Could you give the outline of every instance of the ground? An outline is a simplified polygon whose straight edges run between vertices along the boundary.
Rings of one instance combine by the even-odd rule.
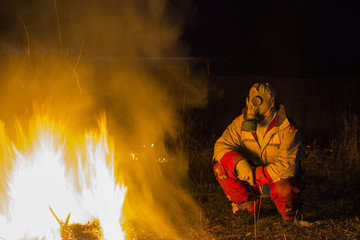
[[[262,199],[262,208],[255,227],[254,220],[254,216],[244,211],[233,214],[227,199],[221,191],[198,198],[205,215],[208,225],[206,230],[213,235],[213,239],[312,239],[356,239],[360,238],[360,224],[358,216],[352,215],[347,215],[346,210],[347,199],[330,200],[322,204],[310,206],[308,202],[305,202],[300,219],[307,220],[311,222],[318,221],[319,225],[310,227],[301,227],[291,223],[289,224],[282,220],[270,198]],[[311,193],[307,192],[303,197]]]
[[[220,187],[214,185],[201,193],[197,193],[197,199],[206,218],[207,226],[204,230],[211,234],[213,239],[360,239],[360,208],[359,181],[355,174],[340,168],[338,164],[329,157],[322,155],[322,159],[312,154],[304,162],[304,167],[307,185],[302,195],[303,207],[298,218],[305,220],[311,223],[318,223],[319,225],[310,227],[298,226],[292,223],[287,223],[282,220],[270,198],[262,198],[261,210],[255,226],[254,221],[254,216],[244,211],[240,211],[234,214],[228,200]],[[328,164],[319,164],[319,159],[327,160]]]

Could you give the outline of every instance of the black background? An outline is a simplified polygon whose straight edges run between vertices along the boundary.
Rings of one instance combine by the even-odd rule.
[[[194,0],[192,7],[188,14],[183,39],[190,47],[190,56],[207,57],[219,60],[236,62],[233,72],[245,74],[257,74],[283,76],[328,76],[359,73],[360,39],[359,21],[360,3],[355,1],[239,1]]]
[[[194,0],[189,1],[171,0],[168,5],[169,13],[177,12],[173,16],[183,23],[180,40],[187,48],[186,57],[203,58],[209,63],[210,70],[207,74],[213,87],[210,88],[207,109],[194,110],[194,115],[198,118],[207,139],[214,131],[216,136],[241,112],[249,88],[254,82],[263,81],[273,84],[278,91],[279,101],[285,104],[287,111],[310,138],[315,138],[329,134],[334,137],[342,129],[344,114],[360,115],[359,89],[360,57],[360,2],[355,0],[343,1],[308,0],[300,1],[265,1],[250,0],[246,1]],[[20,8],[29,14],[21,15],[26,22],[30,22],[35,16],[32,11],[38,12],[42,7],[39,0],[3,1],[0,10],[0,31],[2,36],[7,36],[17,28],[17,37],[21,36],[26,44],[22,25],[19,20]],[[206,65],[193,66],[193,75],[204,74]],[[49,15],[54,16],[53,1],[43,2],[49,6]],[[82,1],[82,6],[86,6],[86,2]],[[58,1],[60,8],[62,2]]]

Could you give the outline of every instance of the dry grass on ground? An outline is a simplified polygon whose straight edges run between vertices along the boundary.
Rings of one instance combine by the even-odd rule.
[[[191,191],[201,210],[197,217],[202,225],[201,230],[196,232],[188,230],[183,232],[183,239],[227,240],[252,239],[360,239],[360,130],[356,116],[344,116],[344,129],[338,138],[333,140],[331,146],[318,146],[316,141],[306,147],[307,158],[301,163],[306,179],[306,187],[302,194],[303,207],[298,217],[311,223],[318,221],[320,225],[316,226],[305,227],[287,223],[282,220],[270,198],[262,199],[262,208],[255,226],[254,221],[254,216],[240,211],[234,214],[228,200],[213,175],[211,159],[213,142],[203,145],[191,138],[187,138],[186,149],[186,154],[189,158],[189,174],[195,186]],[[138,227],[135,239],[160,239],[146,231],[139,233]]]
[[[305,205],[302,211],[302,216],[304,220],[312,221],[316,220],[320,222],[320,226],[306,227],[301,227],[293,224],[285,223],[277,212],[272,202],[269,198],[262,200],[262,208],[256,226],[254,224],[254,216],[245,212],[239,212],[233,214],[227,199],[220,190],[199,198],[199,202],[206,217],[207,228],[203,230],[213,235],[212,239],[360,239],[360,233],[359,210],[354,209],[353,205],[351,207],[355,214],[350,214],[346,209],[346,205],[354,204],[355,199],[347,199],[348,197],[325,201],[321,203],[317,202],[310,206]],[[306,198],[310,193],[309,191],[304,193],[303,197]]]
[[[302,195],[303,208],[298,217],[311,223],[317,221],[321,224],[317,226],[303,227],[287,223],[282,220],[270,198],[262,198],[261,210],[255,226],[254,221],[254,216],[245,211],[234,214],[227,198],[213,176],[203,175],[204,179],[201,184],[195,183],[196,187],[191,191],[201,210],[197,219],[203,223],[201,231],[194,232],[187,229],[183,233],[184,239],[226,240],[253,239],[360,239],[360,179],[357,174],[359,170],[355,168],[348,168],[347,162],[339,163],[339,155],[328,149],[322,149],[315,144],[306,150],[308,156],[303,162],[303,168],[306,178],[306,187]],[[139,225],[133,239],[161,239],[147,231],[142,231]],[[210,179],[214,179],[211,183],[206,183]]]
[[[356,161],[353,168],[349,168],[346,159],[339,163],[340,156],[331,149],[321,149],[315,144],[308,149],[308,156],[303,163],[303,168],[305,172],[307,185],[302,195],[303,205],[299,218],[310,222],[318,221],[321,225],[308,227],[301,227],[294,224],[285,223],[277,212],[275,207],[270,198],[262,199],[262,205],[259,217],[255,227],[254,220],[254,216],[247,213],[246,211],[233,214],[228,200],[220,187],[214,184],[206,190],[198,191],[196,195],[199,203],[206,218],[207,227],[205,231],[211,233],[213,239],[331,239],[360,239],[360,179],[357,174],[359,169],[355,167]]]

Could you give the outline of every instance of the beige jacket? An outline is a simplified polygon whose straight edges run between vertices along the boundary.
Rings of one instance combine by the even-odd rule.
[[[294,177],[300,168],[300,162],[305,156],[304,152],[301,146],[301,138],[300,134],[294,125],[290,123],[285,113],[283,105],[280,105],[279,109],[276,114],[275,118],[271,124],[270,123],[271,128],[267,130],[261,145],[258,142],[256,138],[252,133],[241,130],[241,125],[244,120],[244,114],[241,115],[234,120],[227,128],[215,144],[214,151],[214,159],[219,162],[225,153],[232,151],[238,151],[258,166],[266,166],[268,172],[273,181],[275,182],[279,180]]]

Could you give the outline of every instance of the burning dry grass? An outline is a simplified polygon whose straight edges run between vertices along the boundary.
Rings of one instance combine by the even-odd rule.
[[[193,214],[197,216],[198,206],[182,183],[187,181],[187,163],[185,158],[179,157],[173,161],[159,164],[153,157],[141,159],[136,163],[130,159],[125,159],[135,147],[151,144],[160,145],[164,142],[164,134],[176,139],[178,122],[178,111],[182,109],[206,105],[207,80],[188,79],[188,71],[181,68],[174,74],[173,70],[162,66],[155,69],[150,66],[151,59],[186,56],[183,46],[179,42],[181,19],[178,9],[182,4],[171,5],[169,1],[121,1],[113,0],[101,2],[57,1],[44,2],[36,0],[31,2],[19,0],[19,4],[14,4],[9,13],[20,17],[20,24],[13,23],[15,34],[8,33],[8,37],[0,36],[7,44],[1,44],[1,62],[2,78],[0,119],[9,127],[13,125],[14,115],[19,119],[19,125],[26,125],[32,112],[32,103],[38,104],[51,111],[55,118],[65,118],[70,129],[80,129],[94,125],[93,117],[104,110],[107,114],[112,136],[116,137],[116,156],[110,154],[110,158],[115,157],[117,166],[115,170],[118,182],[127,182],[126,219],[129,223],[136,222],[155,236],[170,239],[181,239],[184,231],[197,232],[198,220],[188,216]],[[77,165],[75,171],[84,169],[82,163],[94,164],[92,157],[88,158],[87,153],[97,153],[97,146],[87,148],[81,148],[80,153],[69,151],[64,152],[70,165]],[[31,229],[34,236],[38,235],[43,224],[39,224],[41,216],[32,212],[25,217],[26,204],[22,203],[23,211],[17,210],[17,220],[22,223],[30,222],[38,226]],[[90,225],[96,229],[96,225],[91,222],[83,225],[73,224],[62,225],[63,232],[69,237],[78,232],[84,232]],[[114,190],[111,184],[96,189],[96,193],[86,190],[82,192],[86,201],[95,195],[99,197],[104,196],[103,191]],[[10,167],[0,173],[11,175],[11,167],[16,165],[17,161],[6,155],[9,144],[3,148],[4,162],[8,161]],[[61,218],[71,210],[73,222],[78,222],[75,212],[66,205],[62,211],[54,204],[50,204]],[[90,181],[99,187],[102,177],[91,181],[83,179],[83,184],[71,184],[67,189],[86,187]],[[47,199],[39,197],[44,201],[36,201],[35,194],[30,195],[32,200],[40,205],[43,213],[48,214]],[[17,137],[15,132],[0,137],[14,136],[23,149],[28,149],[27,142],[21,135]],[[98,205],[90,215],[95,215],[99,209],[105,210],[108,205],[96,201],[86,204],[90,206]],[[66,137],[67,146],[77,145],[78,138]],[[64,204],[63,196],[58,196],[59,190],[50,195]],[[111,214],[120,214],[122,210],[117,207],[111,207]],[[49,169],[45,166],[38,176],[49,174]],[[64,169],[64,175],[73,175],[69,168]],[[1,206],[6,210],[5,200],[1,199]],[[86,169],[91,175],[90,179],[96,176],[91,170]],[[37,221],[27,221],[35,215]],[[13,223],[15,231],[19,228],[17,223]],[[48,183],[47,176],[40,183]],[[45,191],[38,188],[40,196]],[[88,142],[95,143],[90,136]],[[19,42],[19,46],[15,46],[13,42]],[[59,150],[65,142],[63,138]],[[52,180],[60,177],[52,175]],[[26,190],[26,185],[29,181],[23,181]],[[48,192],[55,189],[49,186]],[[50,159],[47,155],[42,159]],[[3,237],[8,240],[12,237]]]
[[[85,224],[79,224],[77,223],[71,224],[67,226],[62,226],[60,230],[61,238],[63,240],[101,240],[103,239],[103,235],[99,220],[94,220]]]
[[[99,240],[103,239],[103,232],[101,227],[100,222],[98,219],[94,219],[94,220],[85,224],[74,223],[69,225],[70,213],[68,216],[65,222],[64,222],[58,218],[51,207],[49,207],[50,210],[58,222],[60,226],[60,236],[62,240]]]
[[[107,137],[105,115],[99,122],[100,131],[88,132],[78,143],[77,147],[71,148],[66,143],[64,134],[71,139],[76,136],[69,133],[62,124],[48,116],[36,115],[29,121],[29,126],[25,127],[27,131],[19,127],[19,138],[24,142],[21,147],[11,142],[2,142],[3,146],[8,148],[10,159],[12,166],[3,179],[6,187],[2,194],[8,201],[2,201],[1,205],[3,210],[0,215],[0,238],[5,240],[16,239],[33,239],[37,238],[56,239],[60,237],[64,239],[102,239],[102,235],[109,239],[124,239],[124,234],[121,228],[120,220],[122,212],[122,207],[127,189],[115,180],[112,142]],[[66,151],[70,152],[74,155],[78,154],[79,168],[73,168],[66,163]],[[74,215],[70,225],[70,213],[63,223],[52,208],[56,210],[61,218],[70,211]],[[80,224],[90,219],[97,219],[86,224]],[[60,233],[56,230],[60,229]]]

